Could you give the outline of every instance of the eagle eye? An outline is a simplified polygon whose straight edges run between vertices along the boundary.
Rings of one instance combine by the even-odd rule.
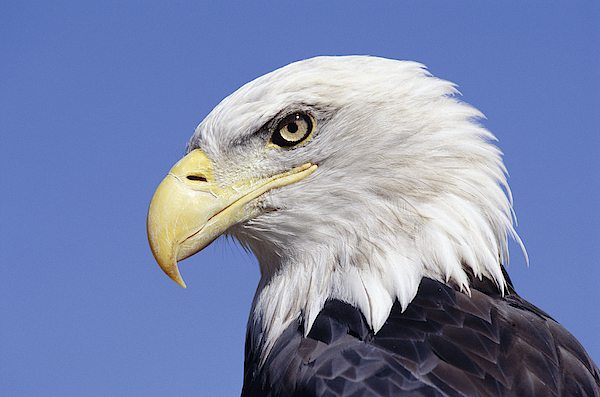
[[[287,115],[279,122],[271,138],[271,142],[276,145],[282,147],[292,147],[302,142],[308,138],[314,129],[314,123],[312,117],[307,114],[298,112]]]

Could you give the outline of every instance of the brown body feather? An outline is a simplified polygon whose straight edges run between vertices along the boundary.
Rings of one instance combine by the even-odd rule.
[[[303,337],[303,325],[301,320],[291,325],[277,341],[263,368],[258,367],[256,352],[248,345],[243,396],[354,396],[495,396],[600,396],[600,375],[598,369],[575,338],[545,313],[518,296],[510,284],[508,293],[504,297],[491,281],[472,279],[470,296],[440,282],[424,277],[416,297],[403,313],[396,302],[387,321],[378,333],[373,334],[359,310],[346,303],[335,300],[327,301],[307,337]]]

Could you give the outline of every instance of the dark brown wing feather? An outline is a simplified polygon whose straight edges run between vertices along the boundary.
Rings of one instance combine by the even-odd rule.
[[[258,355],[249,342],[258,335],[250,328],[248,336],[243,396],[329,396],[333,397],[386,396],[494,396],[600,396],[600,377],[598,369],[576,339],[545,313],[518,296],[510,285],[508,294],[503,297],[490,281],[473,279],[471,297],[442,283],[429,279],[423,279],[416,297],[403,313],[397,301],[386,323],[376,335],[371,331],[359,310],[348,304],[337,300],[328,301],[317,318],[307,338],[303,338],[302,321],[291,325],[277,341],[264,366],[258,366]]]

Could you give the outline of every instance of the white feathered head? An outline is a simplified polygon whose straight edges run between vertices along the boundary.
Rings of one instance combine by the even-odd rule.
[[[308,331],[326,299],[336,298],[358,306],[375,331],[383,325],[396,298],[405,309],[415,295],[422,276],[453,283],[468,293],[470,287],[466,270],[494,281],[502,291],[505,287],[501,266],[508,261],[507,234],[517,238],[513,228],[511,202],[500,151],[489,142],[495,137],[475,121],[482,116],[476,109],[456,99],[454,84],[432,77],[421,64],[364,56],[317,57],[292,64],[254,80],[223,100],[200,124],[188,145],[188,155],[174,167],[168,178],[179,193],[167,197],[157,191],[149,213],[149,236],[157,260],[174,279],[181,280],[175,262],[193,254],[224,232],[232,236],[254,252],[260,264],[262,276],[253,307],[253,318],[260,320],[269,341],[274,339],[290,322],[302,315]],[[168,201],[171,226],[179,232],[165,231],[164,218],[157,216]]]

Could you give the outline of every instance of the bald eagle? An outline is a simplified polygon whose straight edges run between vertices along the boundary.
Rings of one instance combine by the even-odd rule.
[[[517,295],[506,272],[509,236],[522,245],[513,227],[512,201],[500,152],[491,142],[495,137],[476,121],[482,116],[476,109],[456,99],[454,84],[433,77],[418,63],[363,56],[317,57],[291,64],[248,83],[220,103],[197,128],[187,146],[187,155],[174,166],[158,188],[150,204],[147,227],[150,245],[158,264],[175,281],[185,287],[176,263],[198,252],[222,234],[231,235],[256,255],[262,272],[248,322],[242,396],[600,396],[600,375],[597,367],[575,338],[549,316]]]

